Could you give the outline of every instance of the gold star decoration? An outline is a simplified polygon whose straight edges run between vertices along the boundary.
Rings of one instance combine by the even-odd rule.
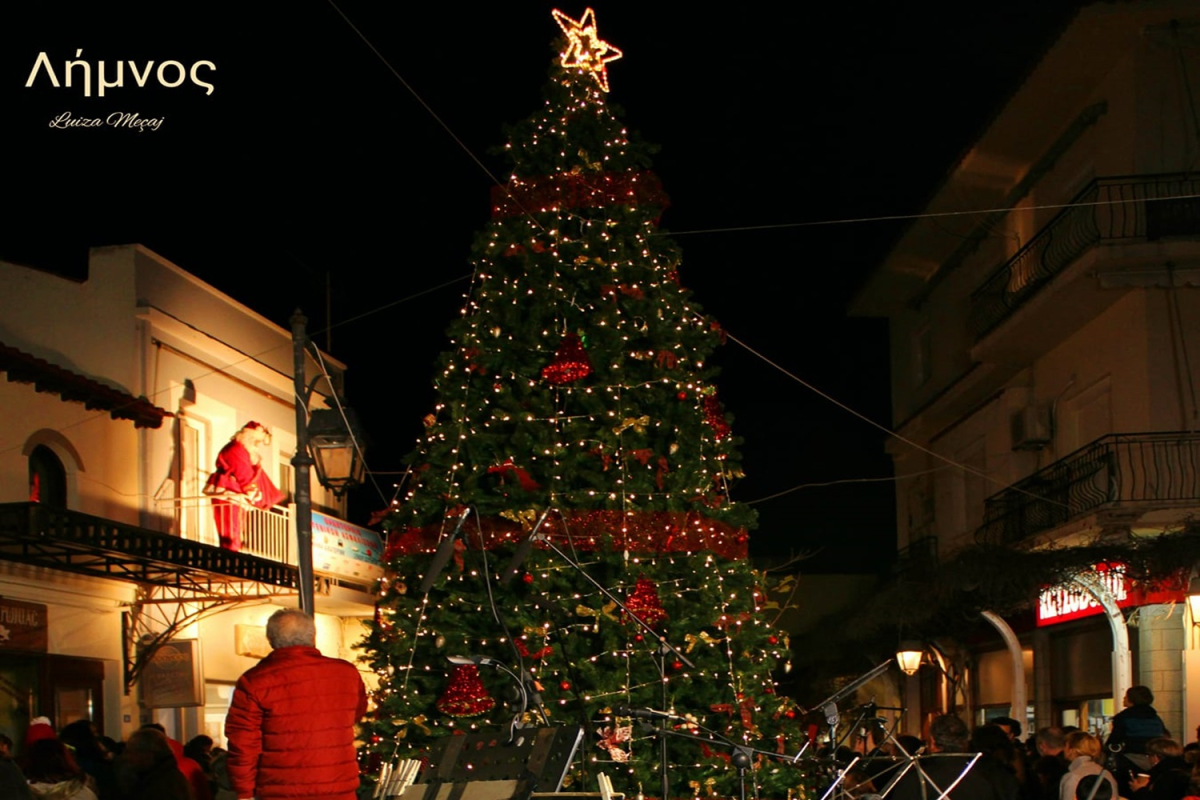
[[[594,9],[587,8],[580,20],[576,20],[557,9],[552,10],[553,17],[568,39],[568,48],[560,54],[562,66],[569,68],[573,67],[589,71],[604,92],[609,92],[606,68],[606,63],[622,58],[622,51],[597,37]]]

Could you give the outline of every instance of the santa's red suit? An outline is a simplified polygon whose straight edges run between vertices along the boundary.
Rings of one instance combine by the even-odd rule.
[[[243,509],[239,504],[221,499],[222,494],[240,494],[243,500],[258,508],[267,509],[279,503],[285,497],[275,486],[260,465],[255,463],[248,449],[235,439],[224,446],[218,455],[215,470],[210,476],[205,489],[206,494],[214,495],[212,503],[221,546],[236,551],[241,549],[241,540]]]

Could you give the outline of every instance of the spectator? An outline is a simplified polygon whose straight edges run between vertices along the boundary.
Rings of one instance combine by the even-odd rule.
[[[192,796],[197,800],[211,800],[211,791],[208,778],[203,768],[197,762],[185,755],[183,744],[167,736],[168,745],[176,759],[178,768],[190,785]],[[166,735],[164,726],[158,723],[148,723],[142,726],[145,729],[154,729]]]
[[[1039,757],[1033,762],[1030,770],[1029,789],[1029,796],[1035,800],[1057,800],[1062,777],[1067,773],[1069,763],[1064,754],[1065,735],[1061,728],[1047,727],[1038,730],[1035,736],[1035,746]]]
[[[74,721],[63,728],[59,737],[62,742],[70,748],[77,764],[93,781],[97,795],[102,800],[111,800],[117,796],[117,785],[111,755],[100,741],[93,723],[87,719]]]
[[[33,796],[23,774],[11,757],[13,744],[11,738],[4,734],[0,734],[0,797],[16,800],[32,800]]]
[[[39,716],[32,719],[26,731],[22,747],[22,755],[26,754],[31,746],[37,742],[46,739],[55,739],[57,738],[49,719],[43,716]]]
[[[366,711],[367,702],[364,684],[356,668],[347,661],[323,656],[315,645],[315,624],[312,618],[298,609],[283,609],[272,615],[267,624],[267,637],[273,652],[239,678],[226,720],[226,735],[229,741],[228,774],[239,798],[325,798],[329,800],[354,800],[359,783],[354,727]]]
[[[1147,742],[1145,749],[1151,765],[1149,772],[1136,774],[1130,781],[1131,796],[1129,800],[1181,800],[1187,794],[1191,778],[1190,772],[1182,756],[1182,748],[1178,742],[1166,737],[1158,737]]]
[[[142,727],[131,736],[115,765],[122,800],[194,800],[189,784],[178,767],[178,763],[165,734],[154,728]]]
[[[989,723],[976,729],[971,739],[971,749],[981,752],[1016,777],[1019,784],[1025,785],[1024,764],[1020,757],[1019,750],[1012,740],[1010,733],[997,723]]]
[[[992,758],[980,758],[971,766],[972,756],[967,755],[969,739],[966,726],[956,715],[945,715],[934,718],[929,727],[931,755],[919,758],[921,770],[910,770],[897,784],[894,791],[895,800],[921,800],[925,798],[936,798],[953,785],[947,796],[951,800],[1018,800],[1021,791],[1016,777]],[[924,785],[925,775],[933,785]]]
[[[1099,739],[1089,733],[1078,731],[1067,735],[1064,746],[1064,755],[1069,760],[1068,770],[1060,782],[1060,800],[1075,800],[1080,779],[1090,775],[1098,775],[1111,784],[1111,792],[1108,796],[1108,800],[1115,800],[1118,796],[1117,783],[1112,774],[1102,767],[1102,749]]]
[[[1123,701],[1125,708],[1113,717],[1110,734],[1105,745],[1110,751],[1127,754],[1146,754],[1145,746],[1152,739],[1170,735],[1153,706],[1154,697],[1152,692],[1147,686],[1131,686],[1127,691]]]
[[[29,788],[34,798],[50,800],[98,800],[87,775],[78,765],[65,745],[56,739],[41,739],[32,744],[26,754],[26,764],[25,775],[29,783]]]
[[[213,739],[206,735],[202,734],[194,737],[183,746],[183,754],[194,761],[199,765],[207,779],[211,793],[215,794],[216,790],[212,759]]]

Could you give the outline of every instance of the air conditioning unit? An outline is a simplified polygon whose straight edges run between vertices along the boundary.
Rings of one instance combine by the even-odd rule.
[[[1013,451],[1035,451],[1043,449],[1052,443],[1052,426],[1050,410],[1047,406],[1031,405],[1018,410],[1011,416],[1011,438]]]

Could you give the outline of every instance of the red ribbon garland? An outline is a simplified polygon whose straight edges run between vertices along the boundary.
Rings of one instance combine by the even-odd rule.
[[[709,551],[730,561],[747,558],[749,534],[745,529],[711,519],[698,512],[647,511],[628,513],[617,510],[563,510],[548,516],[539,532],[548,536],[558,545],[586,551],[607,549],[643,554]],[[435,552],[444,527],[441,523],[391,533],[384,556],[387,561],[401,555]],[[519,522],[497,517],[479,519],[485,548],[491,550],[500,547],[515,547],[528,533]],[[466,547],[477,550],[480,546],[480,537],[474,533],[466,540]]]
[[[599,208],[614,206],[650,206],[664,211],[669,205],[669,200],[658,177],[651,171],[616,174],[585,175],[568,173],[512,180],[507,187],[496,186],[491,189],[492,219],[498,219],[548,211],[552,209]]]

